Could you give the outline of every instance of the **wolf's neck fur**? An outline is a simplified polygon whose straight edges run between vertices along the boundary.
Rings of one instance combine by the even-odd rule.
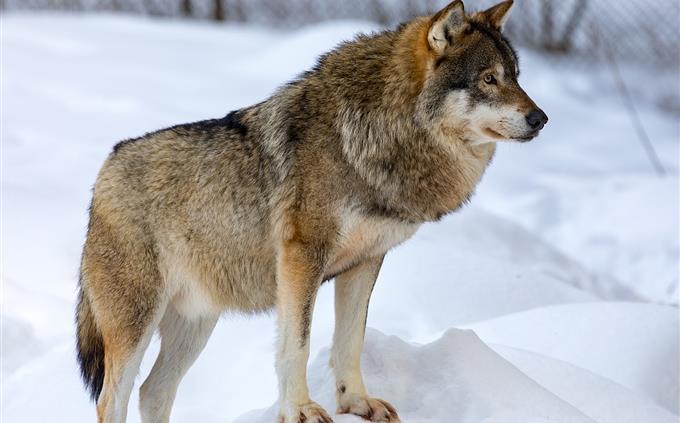
[[[357,62],[367,62],[373,73],[352,81],[346,93],[343,86],[336,87],[339,94],[337,124],[345,157],[367,183],[375,189],[385,207],[400,212],[411,221],[433,220],[460,207],[469,199],[494,153],[495,144],[473,146],[458,134],[425,127],[416,118],[416,104],[431,65],[426,39],[427,20],[417,20],[399,31],[380,34],[369,38],[362,38],[341,48],[337,53],[337,65],[333,55],[329,56],[327,65],[330,73],[343,71],[342,50],[349,49]]]

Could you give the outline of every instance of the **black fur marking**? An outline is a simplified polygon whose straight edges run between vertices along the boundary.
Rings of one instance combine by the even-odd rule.
[[[211,133],[221,129],[224,129],[236,131],[241,135],[246,135],[248,131],[247,126],[242,123],[242,111],[240,110],[230,112],[224,118],[210,119],[194,122],[176,125],[147,135],[148,136],[167,130],[179,133],[186,131]]]
[[[453,91],[454,90],[466,90],[470,88],[470,84],[466,80],[462,79],[464,80],[451,80],[449,85],[448,88]]]
[[[114,145],[113,149],[113,153],[115,154],[118,153],[121,148],[138,140],[140,138],[134,138],[132,139],[128,139],[121,141]]]
[[[416,221],[410,218],[408,211],[392,208],[383,204],[380,204],[376,202],[373,202],[368,205],[362,208],[362,213],[363,213],[369,216],[392,219],[402,222],[407,223],[415,223]]]
[[[449,46],[453,45],[454,41],[453,36],[449,30],[446,30],[445,33],[445,37],[447,42]]]
[[[217,130],[224,129],[238,132],[242,136],[248,135],[248,126],[242,121],[243,110],[236,110],[229,113],[224,117],[216,119],[210,119],[194,122],[180,124],[150,132],[141,137],[124,140],[116,144],[113,148],[113,154],[119,153],[121,149],[128,145],[166,131],[172,131],[179,135],[184,135],[187,131],[198,132],[202,132],[210,138],[214,135]]]
[[[286,134],[286,142],[294,146],[294,145],[298,144],[303,137],[303,129],[305,124],[308,123],[310,117],[305,109],[305,105],[307,101],[307,90],[301,92],[300,99],[294,107],[297,110],[291,110],[286,119],[288,124]],[[307,120],[307,122],[298,122],[299,119]]]
[[[241,119],[241,110],[234,110],[228,114],[224,118],[224,124],[227,129],[231,129],[236,131],[243,136],[248,135],[248,128]]]
[[[369,293],[365,307],[365,313],[363,325],[363,331],[365,335],[365,332],[370,302],[370,298],[375,287],[380,270],[384,261],[385,255],[380,258],[380,263],[377,265],[376,270],[373,276],[373,280],[371,285],[371,289]]]
[[[313,295],[308,295],[304,302],[302,310],[301,334],[299,347],[302,348],[308,343],[310,333],[311,319],[313,300]]]
[[[393,161],[389,160],[380,160],[379,164],[382,170],[389,175],[391,175],[394,171],[395,167]]]
[[[301,333],[299,346],[302,348],[308,344],[311,326],[312,313],[317,290],[322,282],[317,280],[317,284],[308,285],[306,294],[302,304],[302,308],[300,332]],[[327,259],[328,245],[322,242],[306,249],[305,253],[307,262],[311,265],[310,274],[319,279],[323,279],[323,264]]]
[[[92,318],[89,304],[85,304],[84,301],[88,301],[84,296],[84,294],[81,287],[78,294],[78,312],[76,316],[77,334],[76,348],[77,352],[77,358],[79,365],[82,379],[86,387],[90,394],[91,399],[96,402],[100,396],[103,386],[105,373],[103,340],[100,334],[93,336],[88,339],[82,339],[87,334],[81,332],[81,321]]]
[[[391,209],[384,205],[376,203],[374,203],[367,206],[365,210],[365,213],[370,216],[382,217],[389,218],[393,218],[399,213]]]
[[[287,133],[286,140],[289,144],[293,144],[294,145],[298,143],[300,139],[298,132],[297,126],[293,123],[291,122],[288,127],[287,129]]]
[[[248,131],[248,128],[242,121],[241,111],[232,111],[227,114],[225,118],[223,118],[225,127],[228,129],[237,131],[243,136],[247,135]]]

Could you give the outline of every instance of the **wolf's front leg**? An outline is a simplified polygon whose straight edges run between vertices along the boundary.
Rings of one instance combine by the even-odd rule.
[[[280,423],[332,423],[332,420],[322,407],[310,400],[306,377],[306,369],[309,353],[309,335],[314,304],[317,291],[322,279],[323,263],[319,253],[309,246],[296,242],[286,242],[280,252],[277,265],[277,298],[278,330],[279,334],[276,367],[279,381]]]
[[[330,363],[334,370],[336,378],[336,393],[338,405],[338,413],[349,413],[357,415],[374,422],[399,422],[399,418],[394,408],[386,401],[369,397],[364,386],[360,366],[360,358],[363,346],[367,314],[370,297],[384,257],[378,257],[366,261],[338,276],[335,281],[335,304],[336,322]]]

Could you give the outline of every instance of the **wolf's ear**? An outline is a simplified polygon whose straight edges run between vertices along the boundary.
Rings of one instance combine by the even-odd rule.
[[[507,0],[492,7],[480,13],[483,17],[491,26],[500,31],[507,20],[509,16],[509,12],[513,4],[513,0]]]
[[[452,44],[454,37],[464,31],[467,25],[463,2],[460,0],[456,0],[434,15],[431,19],[427,37],[429,45],[436,53],[440,54],[445,50],[448,45]]]

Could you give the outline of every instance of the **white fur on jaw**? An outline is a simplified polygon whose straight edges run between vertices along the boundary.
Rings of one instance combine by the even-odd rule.
[[[526,137],[531,130],[526,121],[525,115],[517,110],[516,106],[510,105],[506,105],[498,107],[481,104],[473,107],[469,113],[471,117],[470,120],[473,124],[472,127],[476,132],[481,133],[488,128],[501,135],[507,140],[511,140]]]
[[[532,130],[527,124],[524,114],[519,112],[515,106],[507,105],[498,107],[485,104],[471,105],[469,95],[464,91],[452,91],[446,97],[438,126],[445,128],[452,128],[473,145],[478,145],[498,141],[522,139]],[[490,129],[502,136],[502,139],[495,138],[485,133],[485,129]]]

